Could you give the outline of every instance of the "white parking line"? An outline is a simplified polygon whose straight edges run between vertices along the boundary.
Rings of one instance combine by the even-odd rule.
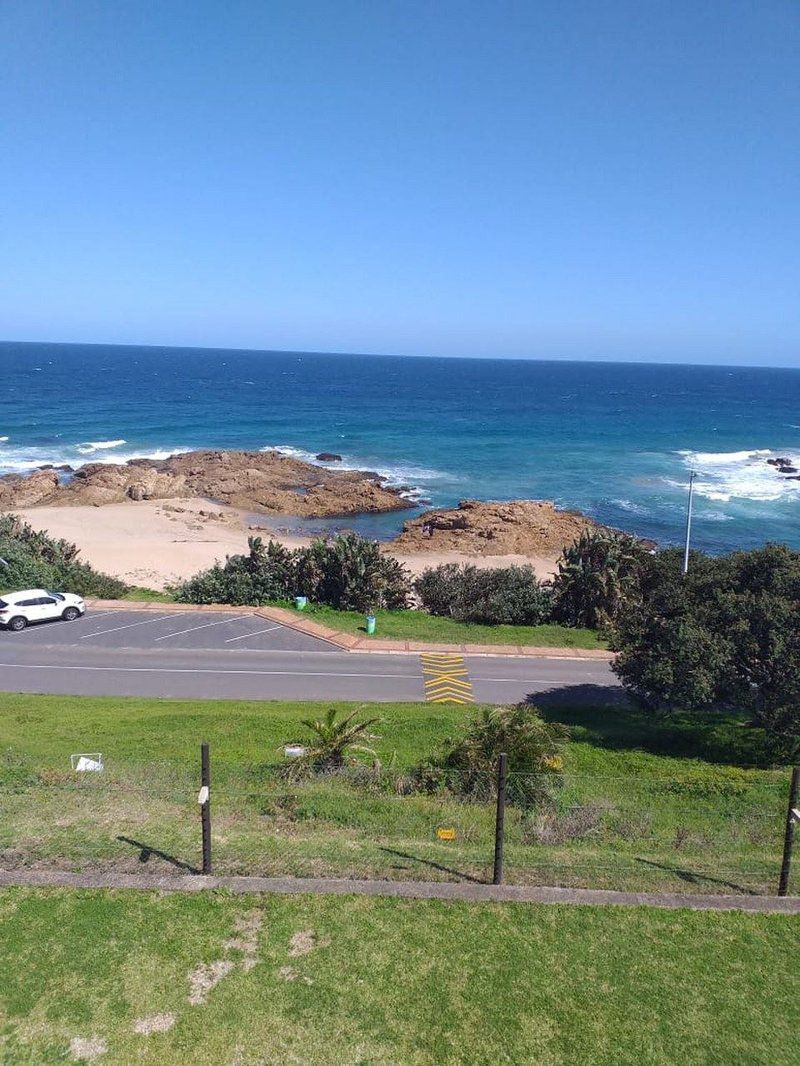
[[[274,630],[284,628],[280,625],[276,625],[261,630],[226,639],[225,643],[233,642],[263,634]]]
[[[182,631],[167,634],[163,636],[156,638],[156,642],[175,637],[200,629],[218,625],[225,624],[245,618],[252,617],[247,615],[239,615],[231,618],[203,624],[186,629]]]
[[[100,631],[94,631],[81,637],[80,640],[89,639],[96,636],[114,632],[175,617],[185,614],[187,612],[179,612],[177,615],[173,613],[153,618],[149,618],[136,622]]]

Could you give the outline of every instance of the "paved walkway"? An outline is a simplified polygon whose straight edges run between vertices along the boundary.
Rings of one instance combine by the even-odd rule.
[[[222,611],[231,614],[240,612],[264,618],[318,639],[347,651],[389,653],[440,653],[453,651],[471,656],[590,659],[608,662],[614,659],[613,653],[600,649],[587,649],[564,647],[539,647],[520,645],[445,643],[393,640],[349,634],[318,623],[296,611],[274,607],[233,607],[225,605],[192,605],[145,601],[125,601],[86,599],[89,606],[99,609],[151,610],[164,613],[174,610],[182,612],[199,611],[207,612]]]
[[[224,889],[232,893],[358,895],[382,897],[468,901],[609,906],[648,906],[665,909],[682,909],[791,914],[800,914],[800,897],[733,896],[669,893],[636,893],[600,890],[503,885],[499,886],[468,883],[277,877],[124,874],[109,872],[83,873],[21,869],[12,871],[0,871],[0,886],[35,887],[63,887],[75,889],[121,889],[190,892]]]

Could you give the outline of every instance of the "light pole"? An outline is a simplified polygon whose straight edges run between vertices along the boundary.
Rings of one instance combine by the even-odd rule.
[[[686,522],[685,549],[684,554],[683,567],[682,571],[684,575],[688,572],[692,515],[693,501],[694,482],[697,476],[697,471],[691,470],[689,478],[689,488],[687,509]]]

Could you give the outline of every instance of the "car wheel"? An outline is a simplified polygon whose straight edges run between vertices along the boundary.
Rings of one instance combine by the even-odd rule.
[[[68,621],[72,621],[76,619],[80,616],[80,611],[75,607],[72,606],[67,608],[63,611],[62,616],[63,620]]]
[[[16,632],[22,631],[27,625],[27,620],[22,616],[13,616],[8,623],[8,628]]]

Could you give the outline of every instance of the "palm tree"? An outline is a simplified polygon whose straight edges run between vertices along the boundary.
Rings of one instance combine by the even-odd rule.
[[[287,766],[287,772],[292,776],[298,776],[308,772],[327,773],[340,770],[350,763],[356,762],[355,753],[370,755],[377,763],[376,751],[363,741],[378,739],[367,730],[381,719],[377,717],[356,721],[357,709],[342,718],[338,718],[339,712],[334,708],[330,708],[322,719],[302,719],[302,724],[310,730],[311,736],[301,742],[305,748],[305,753]]]

